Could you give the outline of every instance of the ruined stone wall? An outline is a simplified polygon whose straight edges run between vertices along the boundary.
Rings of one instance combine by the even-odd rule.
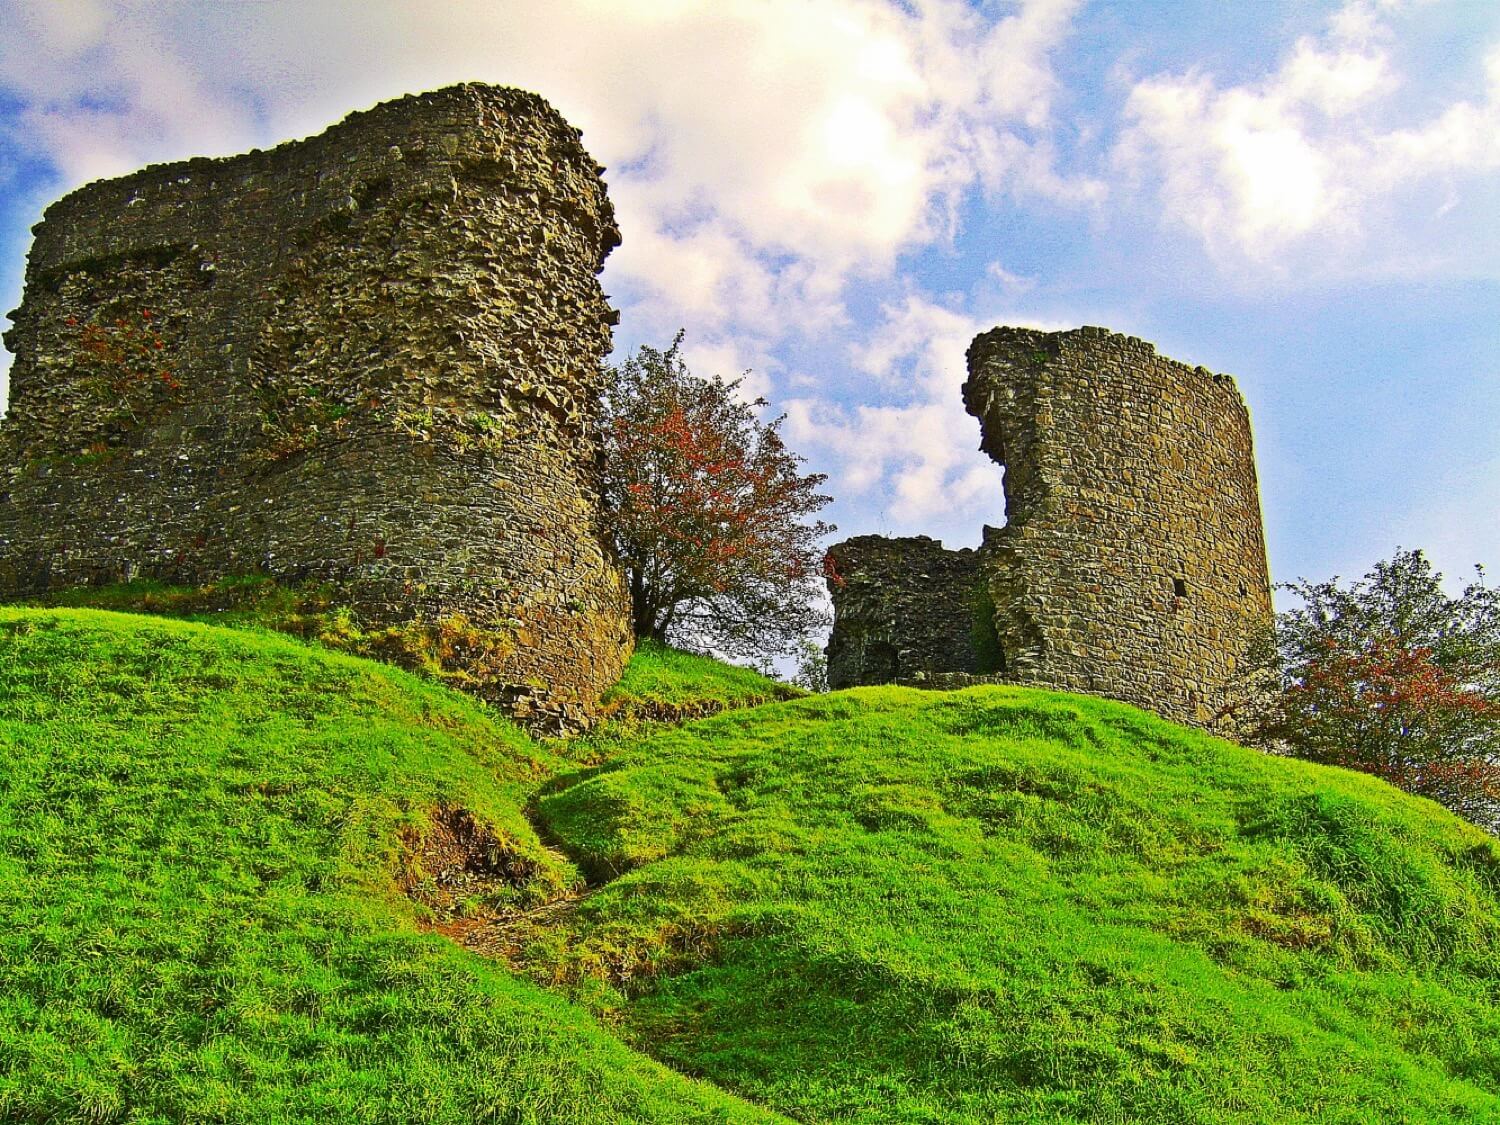
[[[995,646],[984,642],[993,635],[988,604],[982,603],[978,552],[970,549],[948,550],[929,537],[896,538],[865,536],[850,539],[831,549],[832,575],[828,584],[835,607],[835,623],[827,650],[830,688],[920,679],[934,672],[995,672]]]
[[[1003,327],[978,336],[969,349],[964,404],[982,422],[984,449],[1005,466],[1006,525],[988,546],[987,574],[998,636],[1012,679],[1112,696],[1188,722],[1206,722],[1217,712],[1250,632],[1270,620],[1271,601],[1249,416],[1232,379],[1164,358],[1148,342],[1090,327],[1055,334]]]
[[[964,400],[983,428],[982,448],[1005,466],[1006,526],[986,534],[975,565],[978,583],[993,608],[994,638],[1004,679],[1110,696],[1186,722],[1207,723],[1227,700],[1226,688],[1252,632],[1270,621],[1272,610],[1249,417],[1232,379],[1159,356],[1151,344],[1096,328],[1050,333],[1001,326],[974,339]],[[886,587],[852,601],[834,589],[835,637],[872,615],[866,606],[896,604],[927,595],[929,580],[911,568],[889,567],[875,579]],[[850,684],[918,677],[845,664]],[[885,642],[900,650],[905,630],[926,631],[919,617],[898,616]],[[932,673],[970,673],[961,655]],[[927,675],[926,682],[950,684],[954,676]]]
[[[232,158],[158,166],[80,189],[48,208],[29,256],[24,300],[4,341],[14,353],[9,411],[0,429],[0,599],[138,576],[193,582],[249,572],[339,584],[367,622],[463,615],[486,629],[487,643],[452,658],[473,665],[491,696],[525,714],[579,712],[618,677],[630,642],[624,585],[598,534],[599,463],[593,425],[614,315],[595,277],[619,236],[597,167],[571,126],[534,94],[467,84],[379,105],[310,139]]]

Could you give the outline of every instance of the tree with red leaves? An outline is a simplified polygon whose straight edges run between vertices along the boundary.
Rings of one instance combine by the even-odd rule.
[[[1374,774],[1408,791],[1431,798],[1490,830],[1500,830],[1500,591],[1486,587],[1482,570],[1458,599],[1443,592],[1441,576],[1420,551],[1400,551],[1345,589],[1336,579],[1316,584],[1304,580],[1283,586],[1301,600],[1300,607],[1278,615],[1274,635],[1253,667],[1270,681],[1247,725],[1253,739],[1308,759]]]
[[[834,527],[811,518],[831,500],[818,492],[826,477],[799,471],[804,459],[787,450],[779,432],[783,417],[764,423],[757,415],[765,400],[744,401],[739,394],[741,381],[693,376],[680,355],[683,333],[664,351],[644,346],[614,370],[605,403],[603,436],[607,522],[628,575],[636,635],[731,656],[764,658],[785,652],[823,621],[819,601],[824,553],[819,543]]]

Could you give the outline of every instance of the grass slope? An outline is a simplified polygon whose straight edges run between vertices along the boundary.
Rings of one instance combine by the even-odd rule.
[[[174,585],[148,579],[95,587],[79,587],[51,593],[33,603],[56,608],[87,608],[156,615],[228,627],[258,629],[288,634],[333,650],[391,663],[462,688],[465,676],[446,666],[440,651],[446,643],[484,640],[467,621],[412,622],[384,627],[363,627],[332,585],[284,585],[264,576],[233,576],[198,586]],[[677,650],[649,641],[641,641],[620,682],[604,697],[602,715],[608,722],[607,736],[628,731],[645,723],[698,718],[724,710],[797,697],[805,692],[748,669]]]
[[[395,890],[397,836],[438,803],[460,804],[493,823],[536,868],[528,890],[543,896],[577,877],[570,864],[543,849],[520,810],[525,795],[558,761],[462,696],[407,674],[265,634],[88,611],[0,611],[0,985],[0,1119],[11,1121],[437,1121],[570,1122],[771,1120],[769,1116],[667,1071],[624,1046],[577,1007],[436,936],[418,933],[413,906]]]
[[[1367,778],[1258,755],[1106,702],[1009,687],[942,693],[871,689],[759,706],[671,728],[618,729],[585,745],[536,744],[461,695],[393,670],[265,634],[91,611],[0,610],[0,1045],[0,1120],[711,1121],[1244,1121],[1500,1121],[1500,848],[1443,811]],[[475,944],[505,951],[517,972],[422,930],[423,912],[400,892],[401,841],[443,805],[461,805],[494,827],[524,878],[474,908]],[[621,699],[750,701],[763,689],[731,672],[646,652],[621,688]]]
[[[639,642],[619,684],[604,696],[604,714],[616,723],[628,726],[644,721],[682,720],[797,697],[806,693],[747,668],[731,665],[645,640]]]
[[[539,809],[550,830],[604,884],[564,920],[539,927],[520,944],[537,978],[568,983],[649,1053],[804,1121],[1500,1121],[1500,852],[1493,841],[1439,809],[1365,777],[1256,754],[1113,703],[1011,687],[936,694],[893,688],[861,690],[734,714],[646,737],[599,767],[554,784]]]

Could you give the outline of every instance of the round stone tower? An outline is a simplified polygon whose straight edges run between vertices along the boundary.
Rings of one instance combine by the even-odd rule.
[[[600,534],[596,412],[614,315],[595,277],[619,237],[598,167],[573,128],[537,95],[472,83],[382,104],[309,139],[239,156],[162,165],[79,189],[49,208],[30,252],[24,301],[5,340],[15,355],[9,412],[0,431],[0,599],[138,576],[190,583],[250,573],[328,585],[372,627],[426,621],[459,637],[443,657],[479,691],[531,719],[580,717],[618,676],[631,642],[622,578]]]
[[[1227,701],[1226,690],[1252,633],[1269,625],[1272,609],[1249,415],[1232,379],[1159,356],[1150,343],[1095,327],[1051,333],[1002,326],[977,337],[969,349],[964,401],[983,426],[983,448],[1005,466],[1006,526],[986,538],[984,572],[1008,679],[1109,695],[1188,722],[1207,723]]]

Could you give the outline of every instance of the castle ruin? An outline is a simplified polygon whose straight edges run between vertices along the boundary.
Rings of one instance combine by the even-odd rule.
[[[162,165],[79,189],[48,208],[28,258],[25,297],[4,342],[15,353],[8,414],[0,425],[0,601],[141,577],[191,584],[250,575],[331,586],[370,626],[461,620],[463,641],[444,656],[484,694],[533,724],[579,722],[619,675],[632,643],[625,585],[601,533],[597,411],[614,317],[596,277],[619,235],[600,175],[573,128],[535,94],[471,84],[382,104],[309,139],[235,157]],[[829,671],[833,687],[900,681],[946,685],[991,679],[1109,695],[1196,723],[1216,714],[1250,633],[1270,620],[1271,606],[1248,415],[1231,379],[1158,356],[1150,344],[1093,327],[1059,334],[998,327],[972,343],[964,401],[983,427],[983,448],[1005,466],[1006,524],[975,550],[949,551],[933,540],[860,537],[835,547]]]
[[[472,667],[486,694],[521,715],[579,716],[617,679],[632,642],[623,580],[600,535],[596,411],[614,316],[595,276],[620,238],[597,166],[574,129],[537,95],[472,84],[385,103],[309,139],[226,159],[193,159],[87,185],[49,207],[29,253],[24,300],[4,341],[16,355],[0,442],[0,601],[141,576],[188,584],[253,573],[336,585],[364,620],[375,624],[462,616],[487,638],[452,658]]]
[[[1094,327],[1051,333],[1001,326],[976,338],[969,349],[964,402],[983,427],[982,449],[1003,465],[1006,523],[973,551],[947,551],[930,539],[854,538],[832,549],[836,577],[829,580],[836,618],[828,650],[831,687],[907,681],[946,687],[983,680],[1032,684],[1117,698],[1184,722],[1207,723],[1227,701],[1227,688],[1251,634],[1270,623],[1272,607],[1248,412],[1231,378],[1164,358],[1147,342]]]

